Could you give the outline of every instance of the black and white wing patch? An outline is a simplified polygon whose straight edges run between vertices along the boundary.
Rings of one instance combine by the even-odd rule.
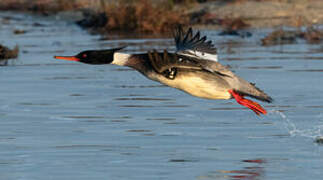
[[[212,73],[215,73],[222,76],[233,77],[233,73],[224,66],[217,62],[211,60],[207,60],[195,58],[187,56],[180,55],[175,53],[168,53],[165,49],[163,53],[162,52],[158,52],[155,50],[151,51],[153,52],[148,51],[148,59],[152,67],[157,73],[162,74],[167,78],[172,79],[174,79],[178,68],[182,69],[201,70],[205,70]]]
[[[152,66],[156,72],[161,73],[172,68],[181,68],[198,69],[202,69],[202,67],[196,62],[188,60],[188,58],[184,57],[183,58],[176,54],[170,53],[168,53],[165,49],[163,53],[160,53],[155,50],[151,51],[153,52],[148,51],[148,57],[150,62]]]
[[[199,63],[194,61],[190,61],[186,56],[182,57],[179,55],[172,53],[168,53],[165,49],[163,53],[160,53],[155,50],[151,51],[153,52],[148,51],[148,58],[154,70],[158,73],[162,74],[166,77],[170,79],[174,79],[177,71],[177,68],[188,69],[197,69],[199,70],[204,69],[198,64]]]
[[[218,61],[217,58],[217,51],[213,44],[212,45],[212,41],[207,41],[206,42],[207,38],[206,36],[200,37],[200,32],[198,31],[193,37],[193,33],[192,28],[189,28],[187,32],[183,32],[183,30],[181,26],[180,26],[175,30],[174,37],[176,45],[176,54],[182,55],[185,56],[197,58],[212,61]]]

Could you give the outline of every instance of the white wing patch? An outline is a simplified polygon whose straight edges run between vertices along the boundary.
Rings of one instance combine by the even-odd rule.
[[[205,60],[213,61],[218,62],[218,59],[217,54],[213,54],[199,51],[193,50],[187,50],[183,51],[179,51],[175,53],[177,54],[190,57],[197,58]]]

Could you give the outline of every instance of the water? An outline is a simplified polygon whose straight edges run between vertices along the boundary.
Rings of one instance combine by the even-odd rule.
[[[215,31],[202,31],[215,41],[219,50],[221,62],[230,65],[235,72],[263,89],[275,99],[273,104],[263,104],[270,113],[266,116],[260,117],[232,101],[216,101],[199,99],[149,80],[129,68],[109,65],[94,66],[52,59],[53,55],[72,55],[86,49],[110,48],[129,44],[127,52],[143,52],[151,48],[161,49],[168,48],[174,49],[172,39],[128,39],[101,41],[99,36],[89,34],[70,23],[51,18],[42,18],[10,13],[0,13],[0,43],[12,47],[18,44],[20,48],[19,58],[0,69],[0,179],[102,179],[131,180],[172,179],[195,179],[199,180],[224,179],[321,179],[323,163],[322,147],[313,142],[316,137],[322,135],[323,117],[323,96],[321,92],[323,79],[323,45],[312,45],[302,42],[292,45],[261,47],[259,41],[269,30],[254,31],[252,38],[222,37]],[[17,35],[12,33],[13,29],[23,29],[28,33]],[[8,16],[14,19],[5,20]]]

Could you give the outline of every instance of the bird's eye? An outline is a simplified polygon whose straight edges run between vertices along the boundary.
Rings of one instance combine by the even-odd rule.
[[[83,54],[82,57],[85,58],[87,57],[87,54]]]

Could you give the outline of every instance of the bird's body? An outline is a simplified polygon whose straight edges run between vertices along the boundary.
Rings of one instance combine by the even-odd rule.
[[[232,97],[228,91],[230,89],[228,83],[220,77],[207,72],[201,70],[181,69],[177,69],[176,78],[172,80],[164,77],[155,73],[148,75],[149,78],[153,80],[158,81],[162,83],[171,87],[179,89],[187,93],[197,97],[209,99],[229,99]]]
[[[232,97],[228,91],[230,88],[228,83],[222,78],[217,74],[211,73],[202,69],[198,68],[186,68],[184,67],[180,68],[176,68],[176,74],[174,78],[168,78],[165,74],[156,72],[156,71],[150,62],[148,54],[132,55],[126,55],[122,53],[116,53],[117,62],[113,63],[117,65],[128,66],[138,71],[148,78],[174,88],[176,88],[194,96],[202,98],[211,99],[229,99]],[[125,57],[130,60],[119,60]]]
[[[231,99],[232,97],[228,90],[234,89],[246,95],[255,96],[262,100],[266,100],[270,101],[270,97],[250,83],[237,76],[226,67],[215,61],[207,62],[209,67],[213,70],[207,70],[196,63],[183,62],[193,59],[189,57],[176,56],[176,54],[167,52],[161,53],[153,52],[151,57],[149,54],[136,54],[134,55],[116,52],[115,57],[116,60],[111,63],[122,66],[127,66],[135,69],[151,80],[157,81],[168,86],[179,89],[197,97],[209,99]],[[166,67],[166,70],[162,69],[159,72],[158,67],[154,67],[153,62],[155,59],[155,63],[159,63],[161,69],[167,66],[162,64],[166,62],[173,70],[176,73],[173,78],[168,77],[164,72],[171,72]],[[180,58],[183,63],[178,63]],[[171,63],[173,62],[177,63],[176,65]]]
[[[148,78],[166,85],[183,91],[197,97],[209,99],[228,99],[235,98],[237,102],[251,109],[257,114],[266,114],[266,111],[257,103],[242,97],[249,96],[258,99],[262,101],[271,102],[272,100],[269,96],[255,86],[254,84],[250,83],[236,75],[226,67],[217,62],[217,57],[216,50],[210,40],[206,43],[206,36],[200,38],[199,31],[194,37],[190,28],[185,35],[180,27],[176,32],[175,39],[177,51],[172,53],[166,51],[162,52],[158,52],[155,50],[142,54],[129,54],[118,52],[121,48],[107,50],[91,51],[86,51],[72,57],[64,57],[60,56],[55,58],[69,60],[78,61],[90,64],[112,64],[130,67],[138,71]]]

